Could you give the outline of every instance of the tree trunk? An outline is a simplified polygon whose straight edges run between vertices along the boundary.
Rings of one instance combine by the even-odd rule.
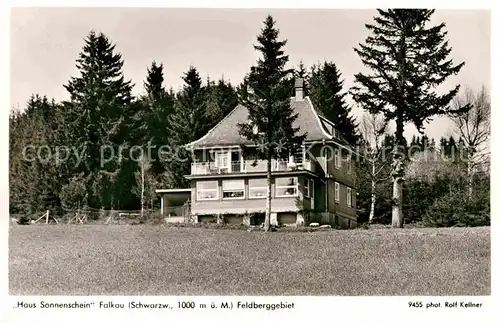
[[[404,223],[403,218],[403,209],[402,211],[403,197],[404,169],[402,163],[402,159],[406,156],[404,153],[404,147],[399,146],[404,144],[404,125],[401,119],[396,119],[396,135],[395,133],[396,140],[395,145],[393,151],[393,168],[392,172],[393,180],[393,193],[392,216],[392,228],[402,228]],[[402,149],[402,157],[399,153],[400,148]]]
[[[145,188],[144,177],[144,156],[142,156],[141,161],[141,217],[143,217],[144,213],[144,192]]]
[[[375,177],[374,179],[376,169],[374,160],[372,163],[372,170],[371,189],[371,201],[369,219],[369,223],[372,223],[375,211],[376,197],[375,191],[376,187]]]
[[[467,163],[467,183],[468,193],[467,197],[469,202],[472,200],[473,190],[473,167],[471,157],[473,156],[469,156]]]
[[[403,228],[403,215],[402,210],[403,188],[403,178],[399,177],[395,177],[393,184],[393,195],[392,218],[392,228]]]
[[[264,232],[268,232],[270,228],[271,205],[271,178],[272,166],[272,162],[271,158],[268,158],[267,163],[267,187],[268,187],[266,203],[266,211],[264,223]]]

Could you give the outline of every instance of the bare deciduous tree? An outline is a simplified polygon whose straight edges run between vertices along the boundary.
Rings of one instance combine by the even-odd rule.
[[[368,172],[371,184],[371,200],[369,218],[369,222],[371,223],[374,217],[375,212],[376,196],[377,198],[376,190],[377,184],[384,180],[383,176],[385,175],[383,171],[389,164],[388,158],[384,152],[383,143],[384,137],[387,133],[387,125],[382,115],[365,113],[362,118],[360,126],[360,131],[365,144],[364,155],[366,160],[369,164],[369,170]]]
[[[452,103],[455,108],[467,105],[471,107],[468,112],[451,118],[456,132],[462,139],[464,143],[467,161],[468,191],[468,195],[469,201],[472,197],[473,191],[473,177],[478,168],[489,162],[489,155],[490,121],[491,107],[490,96],[486,88],[482,86],[481,90],[476,93],[470,88],[466,88],[464,92],[459,96],[455,97]]]
[[[142,153],[138,161],[139,166],[139,170],[135,173],[135,177],[137,186],[133,187],[132,192],[141,199],[141,217],[145,216],[144,215],[144,209],[146,205],[147,201],[152,200],[152,196],[154,196],[154,178],[150,172],[151,168],[151,164],[146,154]]]

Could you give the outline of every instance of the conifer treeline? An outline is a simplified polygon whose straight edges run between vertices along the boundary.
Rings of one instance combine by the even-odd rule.
[[[9,120],[10,161],[9,168],[10,190],[10,213],[15,214],[31,214],[47,210],[57,215],[79,208],[134,210],[159,207],[155,189],[188,187],[189,183],[184,176],[190,173],[190,155],[182,146],[200,138],[240,103],[247,106],[253,102],[247,88],[272,87],[270,83],[265,86],[267,74],[275,60],[259,61],[239,86],[222,79],[204,81],[196,67],[190,65],[181,77],[185,85],[176,92],[164,82],[164,63],[151,61],[140,96],[132,95],[133,83],[123,75],[123,57],[115,51],[115,44],[102,33],[90,32],[76,61],[79,72],[64,85],[70,100],[58,102],[34,93],[22,111],[12,111]],[[428,109],[434,105],[423,105],[413,97],[418,91],[410,91],[407,100],[398,101],[401,96],[389,91],[386,96],[398,105],[397,114],[389,111],[386,104],[381,103],[370,85],[363,90],[354,86],[350,94],[369,113],[382,112],[384,129],[390,120],[396,118],[396,132],[382,138],[381,145],[386,159],[376,165],[363,158],[356,166],[356,182],[358,223],[371,220],[389,224],[394,203],[391,172],[393,146],[402,148],[407,156],[417,156],[421,153],[435,153],[456,158],[429,160],[404,160],[403,169],[409,172],[400,204],[405,211],[405,222],[425,222],[432,226],[489,225],[489,167],[471,172],[470,163],[455,156],[471,156],[471,147],[460,137],[442,137],[438,143],[424,135],[414,137],[408,143],[402,134],[404,123],[409,120],[421,130],[424,121],[432,115],[447,112]],[[334,62],[326,61],[307,68],[302,62],[289,72],[280,61],[274,68],[275,76],[280,79],[279,96],[267,100],[283,102],[286,90],[293,97],[295,78],[304,79],[304,92],[321,114],[332,121],[348,143],[361,149],[372,146],[365,133],[361,134],[359,124],[352,114],[352,107],[345,101],[349,89],[344,89],[342,74]],[[380,14],[394,18],[411,16],[422,17],[422,25],[433,11],[404,10]],[[371,51],[373,46],[364,46],[360,54],[373,69],[384,71],[381,66],[370,61],[383,52]],[[408,84],[434,83],[433,77],[418,72]],[[269,16],[266,20],[268,38],[274,35],[274,21]],[[286,51],[277,50],[275,56],[286,62]],[[370,84],[372,78],[358,74],[358,81]],[[443,99],[442,106],[455,94],[455,90]],[[274,46],[260,35],[259,39],[270,48]],[[444,36],[440,34],[433,42],[441,42]],[[374,167],[378,169],[376,179],[373,175]]]
[[[181,188],[189,185],[184,176],[190,172],[189,154],[181,146],[201,137],[238,105],[238,85],[234,85],[224,79],[203,81],[197,68],[191,65],[182,76],[185,85],[176,93],[164,81],[164,64],[153,60],[147,70],[147,76],[140,95],[136,96],[132,94],[133,83],[123,73],[124,58],[115,49],[115,44],[104,34],[91,31],[84,41],[83,47],[76,60],[79,75],[71,76],[64,86],[69,95],[69,100],[60,103],[35,93],[28,101],[24,110],[10,113],[10,212],[15,213],[33,213],[49,209],[57,214],[64,213],[64,209],[73,209],[85,207],[109,209],[139,209],[141,205],[137,179],[140,155],[144,152],[148,158],[147,180],[148,208],[154,201],[154,188]],[[356,124],[350,108],[345,101],[345,91],[342,87],[341,73],[331,61],[308,68],[301,62],[290,78],[291,85],[295,76],[304,78],[306,90],[320,111],[339,125],[340,130],[346,133],[352,143],[356,140]],[[293,96],[293,86],[290,86],[290,96]]]

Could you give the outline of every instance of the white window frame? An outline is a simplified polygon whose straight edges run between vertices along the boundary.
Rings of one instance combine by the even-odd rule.
[[[275,179],[290,179],[292,178],[294,179],[296,184],[294,185],[278,186],[276,183],[278,182],[275,180],[275,197],[297,197],[298,195],[298,178],[296,177],[280,177]],[[278,194],[278,190],[281,189],[291,189],[292,187],[295,191],[295,194],[285,195],[287,194],[279,195]]]
[[[349,187],[347,187],[347,205],[348,207],[352,207],[352,189]]]
[[[337,182],[335,182],[335,195],[334,193],[335,202],[338,203],[340,202],[340,184]]]
[[[310,194],[310,183],[309,179],[305,179],[304,184],[304,193],[305,197],[309,198],[311,197]]]
[[[215,167],[218,169],[224,169],[229,170],[231,162],[230,159],[230,153],[226,151],[219,151],[215,153]],[[226,161],[226,165],[221,166],[221,163],[218,161],[221,159],[225,159]]]
[[[245,184],[243,179],[239,180],[239,179],[237,180],[223,180],[222,183],[222,199],[225,200],[245,199]],[[243,184],[241,189],[234,190],[232,189],[224,189],[224,182],[240,182]],[[237,197],[224,197],[224,193],[227,192],[231,192],[234,191],[241,191],[243,192],[243,196]]]
[[[219,200],[219,188],[218,181],[200,181],[196,182],[196,199],[201,201],[208,200]],[[216,183],[216,189],[203,189],[198,186],[202,183]],[[215,197],[210,198],[206,198],[200,197],[200,192],[215,192]]]
[[[338,169],[340,168],[341,158],[340,158],[341,156],[340,151],[341,153],[340,149],[336,148],[335,150],[334,163],[335,168]]]
[[[260,199],[267,198],[268,192],[268,187],[266,186],[251,186],[251,183],[252,179],[249,179],[248,182],[248,198],[251,199]],[[263,188],[266,192],[266,194],[261,196],[252,196],[251,192],[254,190],[263,190]]]
[[[314,184],[314,180],[311,179],[310,182],[310,187],[311,203],[311,209],[314,209],[315,203],[314,205],[315,193]]]

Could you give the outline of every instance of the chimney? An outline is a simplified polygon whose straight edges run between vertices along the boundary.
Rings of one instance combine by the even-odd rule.
[[[303,99],[303,79],[301,78],[297,78],[295,81],[295,100],[298,101],[302,101]]]

